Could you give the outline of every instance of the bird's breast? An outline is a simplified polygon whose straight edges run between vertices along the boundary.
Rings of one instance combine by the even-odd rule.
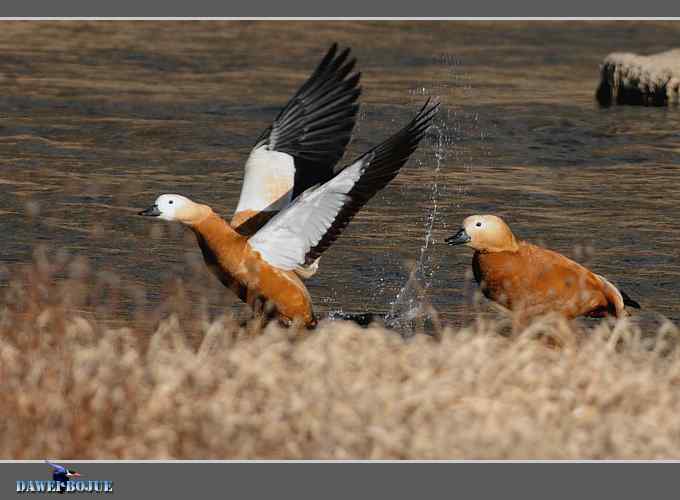
[[[476,252],[473,258],[473,270],[476,281],[480,284],[481,289],[486,297],[510,308],[521,294],[521,290],[525,288],[529,276],[517,254],[510,252],[500,252],[488,253]]]

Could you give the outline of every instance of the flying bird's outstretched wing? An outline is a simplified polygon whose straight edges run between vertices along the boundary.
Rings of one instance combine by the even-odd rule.
[[[45,463],[49,465],[54,471],[54,473],[59,474],[63,474],[67,473],[67,469],[64,467],[58,464],[52,463],[45,459]]]
[[[325,184],[311,188],[298,197],[291,205],[272,218],[265,226],[249,239],[250,246],[257,251],[266,262],[280,269],[293,270],[303,265],[308,265],[316,259],[332,244],[362,206],[378,191],[394,178],[416,148],[430,126],[439,104],[429,105],[429,100],[407,126],[387,140],[360,157]]]
[[[330,180],[335,173],[333,168],[342,156],[351,136],[358,110],[357,99],[361,91],[359,85],[360,73],[351,74],[356,63],[356,59],[349,59],[350,49],[346,49],[338,54],[338,46],[334,44],[313,73],[281,111],[270,127],[261,134],[246,163],[240,199],[231,223],[242,234],[252,234],[277,212],[286,206],[301,193],[313,186]]]

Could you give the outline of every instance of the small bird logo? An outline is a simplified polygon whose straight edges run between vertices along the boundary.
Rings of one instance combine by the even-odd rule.
[[[81,476],[76,470],[59,465],[45,460],[46,463],[53,469],[52,478],[56,483],[61,483],[60,493],[65,493],[68,482],[70,478],[76,478]]]

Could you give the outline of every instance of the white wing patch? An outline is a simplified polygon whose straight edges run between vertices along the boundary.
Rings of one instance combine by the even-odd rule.
[[[235,213],[248,210],[259,212],[267,208],[272,211],[279,211],[291,202],[295,173],[294,159],[291,155],[284,153],[267,149],[266,144],[252,150],[245,166],[245,173],[238,205]]]
[[[348,193],[363,174],[363,162],[360,161],[343,170],[340,174],[321,186],[310,188],[294,200],[292,204],[278,214],[249,239],[250,246],[260,253],[261,257],[272,266],[285,270],[292,270],[304,264],[307,253],[317,244],[332,225],[337,215],[349,199]]]

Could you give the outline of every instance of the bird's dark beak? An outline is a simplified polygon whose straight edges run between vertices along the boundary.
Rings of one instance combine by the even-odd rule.
[[[144,210],[139,212],[138,215],[143,216],[152,216],[157,217],[161,215],[161,213],[156,204],[154,204],[154,205]]]
[[[452,246],[464,244],[471,241],[470,237],[464,228],[463,228],[454,235],[450,237],[445,239],[445,242]]]

